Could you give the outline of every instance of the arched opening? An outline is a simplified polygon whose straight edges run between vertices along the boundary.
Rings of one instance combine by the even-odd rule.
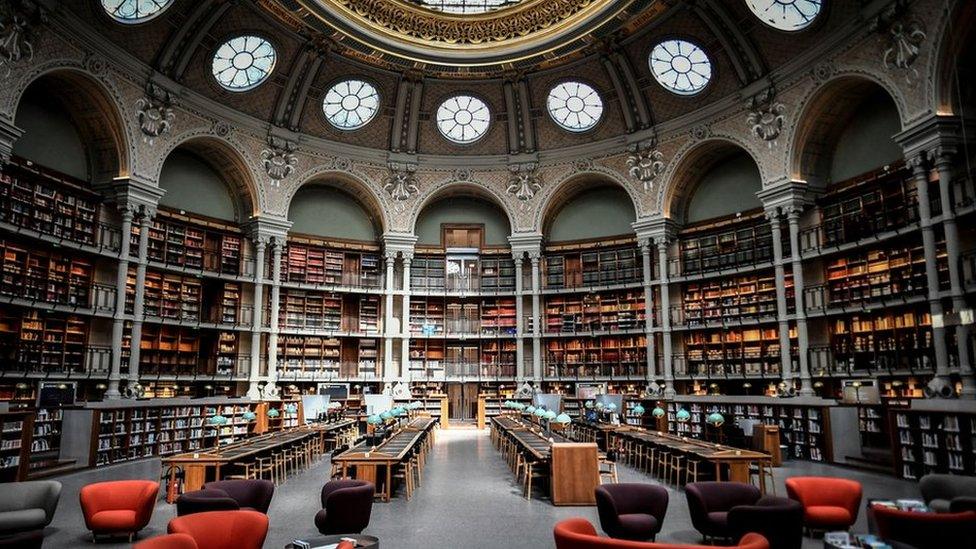
[[[585,240],[633,235],[632,223],[636,220],[636,209],[631,197],[619,184],[596,177],[581,176],[563,184],[549,200],[542,217],[542,232],[549,243]]]
[[[415,226],[415,232],[420,246],[483,248],[481,247],[507,248],[511,229],[510,220],[502,208],[492,200],[465,189],[455,189],[435,198],[427,203],[418,215]]]
[[[256,213],[249,171],[241,158],[228,144],[215,139],[201,138],[184,142],[171,151],[164,162],[159,175],[159,186],[166,191],[160,201],[160,205],[173,209],[192,213],[224,221],[243,222]]]
[[[887,91],[874,81],[858,77],[844,77],[828,84],[811,100],[802,117],[797,134],[794,162],[794,177],[818,187],[824,187],[882,167],[900,160],[904,154],[892,137],[901,130],[901,120],[896,104]]]
[[[956,11],[947,19],[949,23],[938,66],[938,84],[935,109],[939,115],[956,115],[971,119],[976,113],[976,90],[970,83],[976,75],[976,3],[968,2],[957,3]]]
[[[14,145],[13,154],[41,166],[89,183],[103,183],[123,174],[127,169],[125,138],[120,117],[115,106],[103,88],[89,77],[78,72],[65,70],[45,74],[30,84],[22,95],[15,118],[15,125],[25,132]]]
[[[359,241],[376,242],[382,230],[382,224],[375,213],[373,212],[356,197],[329,181],[321,181],[302,186],[292,198],[288,212],[288,218],[292,223],[291,232],[320,237]]]
[[[749,211],[761,207],[761,202],[756,194],[762,187],[760,171],[755,161],[747,151],[737,144],[723,140],[713,140],[701,144],[686,154],[674,171],[675,176],[665,194],[664,207],[665,214],[681,224],[696,223]]]

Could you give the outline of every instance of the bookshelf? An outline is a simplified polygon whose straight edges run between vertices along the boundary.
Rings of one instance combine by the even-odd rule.
[[[475,335],[514,336],[516,331],[516,307],[515,298],[491,297],[473,298],[418,296],[410,300],[410,331],[414,334],[430,336]]]
[[[683,285],[681,306],[675,319],[676,323],[693,327],[716,323],[722,324],[773,319],[777,317],[777,304],[775,274],[771,271],[759,274],[706,280],[702,282],[690,282]],[[789,314],[795,312],[794,288],[792,274],[788,273],[785,279],[786,296]]]
[[[480,290],[487,292],[514,292],[516,286],[515,271],[515,261],[510,257],[503,257],[481,256],[479,263]]]
[[[0,170],[0,221],[72,242],[92,246],[99,244],[97,237],[101,234],[98,220],[100,197],[85,187],[84,183],[32,164],[26,160],[14,158]]]
[[[584,249],[573,250],[568,248],[578,248],[582,246],[552,246],[544,256],[543,273],[544,289],[582,288],[604,286],[639,284],[643,283],[642,260],[640,252],[633,244],[615,248],[591,244]]]
[[[933,366],[933,334],[931,328],[931,316],[925,304],[830,317],[829,324],[830,353],[835,367],[849,371],[886,369],[891,370],[930,370]]]
[[[381,375],[379,344],[379,340],[375,338],[362,338],[314,336],[284,335],[279,337],[278,348],[279,372],[282,377],[300,380],[347,378],[375,378]]]
[[[412,290],[446,290],[446,260],[444,256],[415,256],[411,262],[410,275],[410,286]]]
[[[858,427],[862,450],[878,450],[891,453],[891,433],[889,427],[889,419],[886,407],[880,404],[876,405],[861,404],[857,407]]]
[[[142,331],[140,362],[140,372],[145,375],[188,376],[195,376],[199,374],[214,374],[200,369],[200,331],[177,326],[145,324]]]
[[[147,259],[171,266],[234,276],[245,274],[243,267],[243,239],[235,228],[221,223],[184,215],[161,209],[149,229]],[[137,223],[132,226],[130,252],[134,257],[138,254],[140,233],[141,229]]]
[[[84,373],[86,369],[85,359],[89,328],[89,319],[80,316],[39,310],[0,306],[0,354],[5,370],[51,373]]]
[[[779,375],[781,367],[781,346],[778,327],[774,324],[765,326],[699,330],[685,332],[683,336],[685,369],[682,371],[680,359],[676,361],[675,374],[706,377]],[[796,327],[791,325],[789,335],[791,344],[790,355],[796,356]]]
[[[145,277],[143,309],[145,317],[201,322],[201,304],[203,300],[202,281],[196,277],[162,273],[157,271],[147,270]],[[126,312],[132,314],[136,289],[136,270],[131,266],[128,272],[126,286]]]
[[[546,295],[544,305],[544,314],[545,332],[550,333],[560,333],[644,331],[646,313],[643,291],[619,291],[613,292],[603,291],[584,294],[562,294]]]
[[[380,317],[380,297],[375,295],[358,295],[330,292],[309,291],[290,288],[282,288],[280,302],[279,326],[283,329],[353,333],[378,334],[381,328]]]
[[[683,230],[679,240],[679,258],[669,268],[671,274],[687,276],[728,269],[732,269],[772,261],[773,257],[773,250],[771,226],[760,210],[731,218],[726,218],[690,227]],[[788,240],[784,240],[784,248],[788,248]]]
[[[382,284],[380,255],[372,251],[347,250],[334,246],[329,246],[311,241],[301,241],[290,239],[286,249],[282,256],[282,281],[292,283],[363,288],[379,288]]]
[[[409,367],[412,378],[425,378],[443,376],[445,371],[445,341],[441,339],[422,339],[412,338],[409,343]]]
[[[10,482],[27,480],[31,451],[31,440],[35,415],[33,412],[22,411],[0,413],[0,482]]]
[[[545,340],[545,364],[547,375],[555,377],[643,377],[646,371],[647,341],[645,335],[619,336],[609,336],[569,337],[550,338]]]
[[[945,473],[965,475],[976,475],[976,413],[951,410],[889,410],[892,432],[892,438],[895,460],[895,475],[905,479],[916,480],[929,473]]]
[[[72,257],[56,252],[39,251],[36,246],[29,246],[6,239],[0,239],[0,293],[25,299],[79,307],[91,307],[94,262],[86,257]]]

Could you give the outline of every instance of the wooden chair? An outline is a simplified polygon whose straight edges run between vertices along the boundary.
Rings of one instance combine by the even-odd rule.
[[[618,479],[616,463],[607,459],[601,459],[599,464],[600,476],[600,482],[603,483],[605,478],[612,483],[619,483]]]

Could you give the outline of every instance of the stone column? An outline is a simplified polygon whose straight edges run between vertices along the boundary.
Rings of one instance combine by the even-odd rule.
[[[918,197],[919,219],[922,233],[926,268],[926,277],[928,289],[928,298],[932,320],[933,343],[936,363],[935,368],[935,378],[949,384],[949,366],[947,346],[945,341],[944,312],[943,306],[939,297],[939,286],[937,266],[937,253],[935,237],[931,215],[929,192],[928,171],[924,154],[920,153],[908,160],[908,164],[912,169],[916,184]]]
[[[676,394],[674,387],[673,358],[673,352],[671,326],[670,298],[668,264],[668,248],[671,240],[666,237],[662,236],[654,238],[658,253],[660,288],[661,296],[662,358],[663,364],[664,398],[673,398]]]
[[[410,378],[409,350],[410,340],[410,316],[411,294],[410,282],[411,272],[411,265],[413,253],[404,251],[402,253],[402,280],[403,296],[402,305],[401,348],[401,369],[400,376],[406,379]]]
[[[248,397],[256,400],[261,398],[259,387],[261,365],[260,361],[262,347],[261,343],[263,324],[263,307],[264,303],[263,288],[266,258],[265,253],[267,245],[267,239],[255,236],[252,240],[255,248],[255,263],[251,336],[250,365]]]
[[[766,216],[770,223],[772,235],[774,268],[775,272],[775,286],[777,302],[777,314],[780,349],[781,377],[790,389],[793,385],[792,361],[789,353],[790,348],[788,312],[785,285],[785,269],[783,259],[782,232],[779,218],[780,212],[778,207],[766,211]]]
[[[111,400],[118,399],[122,396],[120,391],[122,347],[124,335],[126,290],[126,285],[128,273],[132,222],[134,217],[134,209],[124,206],[121,210],[122,221],[121,230],[119,260],[117,268],[117,277],[115,303],[112,331],[112,357],[107,390],[104,398]]]
[[[23,133],[23,130],[15,126],[12,120],[5,117],[0,117],[0,167],[10,161],[12,151],[16,142]]]
[[[279,320],[282,250],[285,241],[280,237],[276,237],[271,241],[272,251],[272,282],[270,290],[269,320],[270,328],[268,340],[268,364],[266,393],[272,395],[278,394],[275,387],[278,377],[277,364],[278,358],[277,354],[278,350]]]
[[[792,269],[795,297],[795,318],[798,335],[800,378],[801,386],[799,392],[799,396],[811,396],[815,394],[812,386],[812,382],[809,370],[809,359],[808,355],[809,345],[808,327],[805,314],[804,293],[805,284],[800,250],[799,233],[799,221],[802,209],[798,207],[791,207],[787,209],[791,255]]]
[[[396,291],[395,270],[396,252],[387,250],[384,255],[385,268],[384,291],[384,322],[383,326],[384,340],[383,373],[383,378],[389,381],[394,374],[393,369],[393,340],[396,335],[393,329],[393,319],[394,295]]]
[[[541,278],[540,269],[541,251],[531,251],[529,255],[531,267],[532,299],[532,307],[533,367],[532,374],[534,381],[539,382],[542,378],[543,367],[542,360],[541,303]]]
[[[154,212],[144,208],[140,215],[139,225],[140,229],[137,261],[136,266],[136,278],[131,336],[128,381],[129,385],[139,384],[140,350],[142,330],[144,318],[144,304],[149,232]],[[123,235],[124,241],[129,235]],[[124,284],[120,291],[124,292]]]
[[[656,375],[655,368],[655,350],[653,333],[654,317],[653,305],[652,270],[651,245],[649,239],[643,239],[639,243],[642,259],[643,286],[644,290],[645,322],[645,336],[647,340],[647,346],[646,369],[645,379],[649,382],[654,380]]]
[[[972,311],[966,303],[961,274],[961,268],[959,234],[952,195],[953,161],[954,151],[943,148],[936,150],[935,166],[938,173],[942,213],[950,280],[950,292],[953,310],[959,318],[959,323],[955,327],[960,373],[962,384],[962,396],[971,399],[976,398],[976,385],[969,345],[972,319]]]
[[[524,292],[523,275],[523,252],[513,252],[515,274],[516,320],[516,369],[515,374],[519,382],[527,377],[524,368],[524,309],[523,296]]]

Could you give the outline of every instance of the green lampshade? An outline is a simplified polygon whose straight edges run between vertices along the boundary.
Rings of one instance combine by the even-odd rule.
[[[594,402],[591,400],[587,400],[584,405],[586,409],[592,409],[594,406]]]
[[[598,410],[602,410],[605,408],[605,404],[602,402],[597,402],[595,405],[596,409]]]
[[[534,412],[535,417],[541,417],[539,418],[545,417],[547,411],[541,408],[537,408]]]
[[[279,410],[275,408],[270,408],[267,412],[267,416],[273,418],[277,418],[280,414]]]
[[[683,408],[681,408],[676,414],[676,419],[682,422],[690,420],[690,412]]]
[[[535,413],[536,409],[534,406],[530,405],[528,405],[525,409],[526,412],[530,414],[531,414]]]
[[[573,421],[572,420],[570,416],[564,413],[561,414],[560,414],[555,418],[555,422],[561,424],[566,425],[564,424],[569,424]]]
[[[640,404],[636,404],[632,410],[632,413],[637,416],[642,416],[645,412],[645,408]]]
[[[250,422],[256,419],[256,414],[251,411],[247,411],[242,414],[242,418],[246,421]]]
[[[550,410],[545,412],[545,418],[550,421],[554,420],[557,416],[555,412]]]
[[[612,412],[613,412],[617,410],[617,407],[615,403],[609,403],[608,405],[607,403],[606,410]]]
[[[390,410],[388,410],[381,413],[380,416],[384,421],[392,420],[394,416]]]
[[[373,415],[367,416],[367,420],[366,420],[369,425],[379,425],[383,421],[381,417],[378,415]]]
[[[660,418],[665,416],[666,415],[666,411],[662,408],[660,406],[656,406],[652,411],[652,416],[656,418]]]
[[[218,414],[209,418],[209,424],[216,426],[222,426],[228,424],[229,422],[228,418],[222,415]]]
[[[725,420],[724,416],[720,413],[716,411],[708,415],[706,419],[707,423],[708,423],[716,427],[720,427],[724,424]]]
[[[519,411],[523,411],[526,410],[526,405],[522,403],[518,402],[514,403],[514,408]]]
[[[297,405],[293,403],[289,403],[291,404],[286,405],[285,409],[286,413],[291,414],[293,414],[297,412]]]
[[[402,406],[397,406],[395,409],[395,415],[398,416],[403,416],[407,414],[407,409]]]
[[[422,403],[418,401],[414,401],[410,403],[410,409],[415,409],[413,410],[419,409],[422,407]]]

